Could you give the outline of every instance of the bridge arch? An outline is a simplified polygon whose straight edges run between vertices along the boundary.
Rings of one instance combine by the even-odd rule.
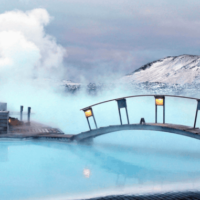
[[[89,131],[83,132],[79,134],[73,136],[72,140],[81,141],[87,140],[90,139],[103,135],[114,132],[128,130],[143,130],[158,131],[172,133],[180,135],[186,136],[200,140],[200,130],[198,129],[190,129],[192,128],[188,126],[176,125],[172,124],[168,124],[162,125],[164,124],[157,124],[149,123],[147,124],[134,124],[118,125],[103,127],[97,128],[99,129],[94,129]]]
[[[199,109],[200,111],[200,99],[196,98],[188,97],[184,96],[168,95],[135,95],[133,96],[128,96],[109,100],[97,103],[81,109],[85,114],[85,116],[87,120],[89,128],[89,131],[83,132],[79,134],[75,135],[70,139],[74,140],[81,141],[97,137],[98,136],[106,134],[113,132],[125,130],[146,130],[159,131],[172,133],[186,136],[191,137],[196,139],[200,139],[200,129],[196,127],[196,123],[198,112]],[[165,105],[166,97],[182,98],[187,99],[195,100],[197,102],[196,113],[194,113],[194,124],[192,127],[188,126],[172,124],[169,124],[165,122]],[[140,123],[138,124],[130,124],[129,120],[127,102],[126,104],[126,99],[131,98],[136,98],[138,97],[154,97],[155,99],[155,123],[146,123],[144,119],[141,119]],[[118,125],[103,127],[98,128],[97,125],[92,107],[105,103],[110,102],[112,101],[116,101],[119,114],[120,125]],[[157,123],[157,106],[162,106],[163,108],[163,123]],[[128,124],[122,124],[121,114],[120,109],[124,107],[126,111],[126,115]],[[96,128],[97,129],[91,129],[91,127],[88,118],[92,117],[94,121]]]

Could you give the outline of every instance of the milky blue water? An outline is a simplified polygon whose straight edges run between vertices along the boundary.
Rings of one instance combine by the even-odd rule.
[[[168,133],[145,131],[128,131],[109,134],[95,139],[92,144],[72,144],[59,142],[41,141],[25,141],[9,140],[0,141],[0,199],[69,199],[110,194],[160,192],[164,191],[195,190],[200,188],[200,144],[198,140]]]
[[[83,144],[30,140],[0,140],[0,199],[67,199],[71,199],[116,194],[138,194],[171,191],[177,191],[196,190],[200,189],[200,141],[192,138],[168,133],[149,131],[122,131],[101,136],[94,139],[93,143],[89,144]],[[60,110],[57,106],[57,101],[52,100],[52,106],[41,104],[39,108],[35,105],[35,114],[32,118],[43,123],[50,122],[50,126],[56,126],[62,129],[65,133],[76,134],[88,130],[87,122],[83,112],[78,109],[94,102],[82,102],[80,98],[79,100],[71,102],[62,102]],[[193,126],[196,106],[195,101],[166,98],[166,123],[180,124]],[[154,98],[142,98],[128,99],[127,101],[130,123],[139,123],[141,117],[145,118],[146,122],[154,122],[155,118],[155,105]],[[96,119],[98,127],[119,124],[119,117],[116,102],[112,102],[107,104],[97,106],[93,109]],[[162,122],[162,107],[158,107],[158,122]],[[122,108],[122,122],[127,124],[125,112]],[[200,116],[197,121],[197,128],[200,124]],[[91,124],[94,129],[94,121],[90,119]],[[41,112],[44,108],[45,112]]]

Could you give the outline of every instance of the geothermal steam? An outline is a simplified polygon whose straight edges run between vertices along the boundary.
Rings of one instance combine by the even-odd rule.
[[[55,38],[45,33],[44,27],[50,23],[51,18],[48,13],[45,9],[35,9],[30,11],[25,12],[19,11],[12,11],[0,14],[0,77],[3,82],[15,79],[17,82],[23,79],[28,79],[29,81],[33,78],[41,78],[51,76],[50,72],[53,72],[50,70],[57,69],[62,70],[62,64],[63,58],[66,53],[64,48],[60,45],[57,44]]]

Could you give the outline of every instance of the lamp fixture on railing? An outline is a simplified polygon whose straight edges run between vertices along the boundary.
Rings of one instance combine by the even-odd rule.
[[[88,108],[85,110],[83,110],[85,114],[88,124],[90,131],[91,129],[90,123],[88,118],[91,117],[93,117],[94,122],[97,129],[96,119],[95,121],[95,119],[92,108],[90,108],[92,107]]]
[[[157,123],[157,106],[163,106],[163,125],[165,122],[165,96],[154,96],[155,98],[155,123]]]

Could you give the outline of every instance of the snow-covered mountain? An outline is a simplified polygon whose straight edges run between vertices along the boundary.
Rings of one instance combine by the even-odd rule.
[[[123,77],[119,80],[110,80],[110,82],[100,83],[88,83],[90,84],[77,83],[70,81],[65,81],[59,82],[59,85],[64,86],[66,92],[75,93],[80,90],[86,92],[90,94],[96,94],[101,91],[106,90],[111,90],[115,88],[124,88],[137,91],[140,93],[178,94],[182,94],[189,95],[197,94],[195,93],[200,90],[200,56],[190,55],[181,55],[179,56],[170,56],[147,64],[141,67],[130,74]]]
[[[195,83],[197,84],[200,83],[200,56],[188,55],[182,55],[178,56],[170,56],[147,64],[141,67],[130,74],[125,76],[122,78],[123,82],[127,82],[128,83],[132,82],[139,83],[146,82],[153,83],[157,82],[160,83],[173,84],[177,84],[181,85]]]

